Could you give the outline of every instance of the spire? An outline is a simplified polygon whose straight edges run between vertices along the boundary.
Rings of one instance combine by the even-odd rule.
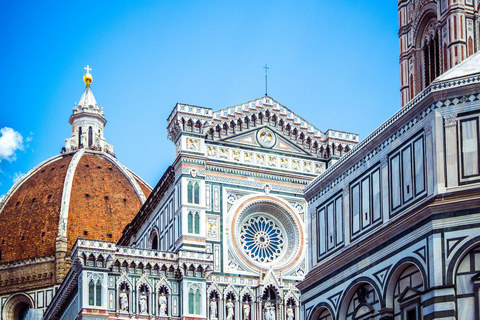
[[[113,153],[113,146],[105,142],[105,138],[103,136],[104,127],[107,121],[104,117],[103,109],[99,108],[90,85],[92,84],[93,78],[89,71],[93,70],[88,66],[84,68],[87,72],[82,76],[85,83],[85,88],[78,104],[74,104],[73,112],[68,122],[72,125],[72,137],[65,140],[65,151],[73,151],[80,148],[89,148],[93,150],[104,151],[109,153]]]

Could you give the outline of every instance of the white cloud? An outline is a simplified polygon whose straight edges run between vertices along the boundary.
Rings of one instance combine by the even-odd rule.
[[[14,176],[12,180],[14,184],[24,176],[24,173],[20,172],[16,172],[15,174],[14,172]]]
[[[6,195],[7,194],[2,194],[4,195],[0,195],[0,203]]]
[[[15,161],[16,157],[15,152],[18,150],[23,150],[23,138],[21,134],[13,129],[8,127],[0,128],[0,163],[4,159],[8,161]]]

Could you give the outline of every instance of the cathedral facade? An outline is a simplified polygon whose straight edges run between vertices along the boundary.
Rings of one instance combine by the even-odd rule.
[[[307,184],[330,167],[358,143],[358,135],[346,132],[331,130],[323,132],[270,97],[264,97],[216,111],[208,108],[182,104],[177,104],[168,118],[168,137],[175,145],[175,159],[136,216],[126,228],[118,243],[79,239],[72,251],[72,269],[46,313],[48,319],[113,319],[136,317],[140,319],[226,319],[231,320],[300,319],[300,293],[296,287],[308,271],[306,259],[307,248],[310,244],[307,235],[307,203],[303,197],[303,190]]]
[[[304,190],[308,202],[309,236],[310,242],[308,258],[312,268],[302,283],[298,286],[302,293],[302,318],[306,320],[375,319],[413,320],[424,319],[479,319],[480,231],[480,164],[479,159],[480,137],[478,124],[480,120],[480,53],[476,53],[432,82],[425,90],[368,136],[353,150],[320,176]]]
[[[457,65],[471,55],[478,51],[480,43],[480,22],[478,16],[480,3],[475,0],[398,0],[399,26],[400,70],[401,92],[401,106],[406,104],[429,85],[436,77]]]

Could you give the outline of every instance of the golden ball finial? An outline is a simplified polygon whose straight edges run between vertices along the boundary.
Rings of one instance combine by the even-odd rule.
[[[90,75],[89,71],[92,70],[87,64],[87,67],[83,69],[87,70],[87,72],[88,73],[84,74],[83,79],[86,85],[90,85],[93,80],[93,78],[91,74]]]

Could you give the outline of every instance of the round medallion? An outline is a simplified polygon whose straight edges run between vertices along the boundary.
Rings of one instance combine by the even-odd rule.
[[[251,200],[246,199],[246,203],[242,203],[240,211],[235,216],[233,222],[230,236],[235,245],[238,256],[245,264],[255,268],[260,268],[264,269],[273,266],[274,270],[288,268],[298,261],[303,245],[303,232],[298,220],[295,217],[294,212],[289,209],[280,202],[273,199]]]
[[[271,148],[275,145],[276,141],[276,136],[274,132],[267,128],[262,128],[261,130],[257,131],[257,140],[259,144],[263,147],[267,148]]]

